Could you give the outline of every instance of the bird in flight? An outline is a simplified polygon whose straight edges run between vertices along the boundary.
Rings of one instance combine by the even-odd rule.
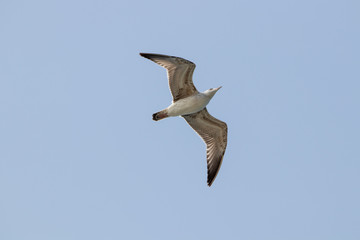
[[[167,73],[170,90],[174,99],[170,106],[163,110],[153,114],[153,120],[157,121],[168,117],[177,116],[183,117],[187,122],[200,136],[206,144],[207,148],[207,182],[208,186],[211,186],[215,179],[218,173],[222,163],[227,144],[227,124],[217,119],[210,115],[206,108],[207,105],[215,94],[221,87],[215,88],[211,88],[203,92],[198,92],[193,83],[192,76],[196,65],[190,61],[179,57],[149,53],[140,53],[141,56],[151,60],[166,69]]]

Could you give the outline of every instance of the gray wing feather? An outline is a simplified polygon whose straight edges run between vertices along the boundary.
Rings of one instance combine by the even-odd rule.
[[[153,61],[168,70],[167,71],[168,77],[170,90],[173,96],[173,100],[174,102],[178,100],[192,95],[198,92],[193,83],[192,78],[193,73],[196,66],[194,63],[185,59],[178,57],[171,56],[158,54],[144,53],[140,53],[140,55]]]
[[[188,115],[183,116],[190,126],[197,132],[207,145],[207,161],[208,177],[207,182],[210,187],[218,173],[222,163],[227,144],[227,124],[211,116],[205,107],[204,109],[196,113]]]

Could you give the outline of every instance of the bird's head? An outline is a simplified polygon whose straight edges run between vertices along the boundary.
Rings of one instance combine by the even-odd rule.
[[[205,91],[204,94],[209,95],[207,96],[213,97],[217,91],[221,88],[221,86],[217,88],[211,88]]]

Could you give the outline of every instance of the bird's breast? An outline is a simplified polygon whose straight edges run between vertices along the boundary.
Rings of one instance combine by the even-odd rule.
[[[209,103],[210,99],[206,96],[199,94],[198,95],[190,96],[186,98],[181,99],[171,104],[168,108],[168,115],[171,116],[175,116],[191,114],[197,112],[201,110]]]

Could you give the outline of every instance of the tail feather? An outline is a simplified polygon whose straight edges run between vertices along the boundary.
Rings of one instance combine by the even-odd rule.
[[[162,111],[155,113],[152,115],[152,119],[155,121],[157,121],[165,118],[168,117],[167,112],[166,110],[162,110]]]

